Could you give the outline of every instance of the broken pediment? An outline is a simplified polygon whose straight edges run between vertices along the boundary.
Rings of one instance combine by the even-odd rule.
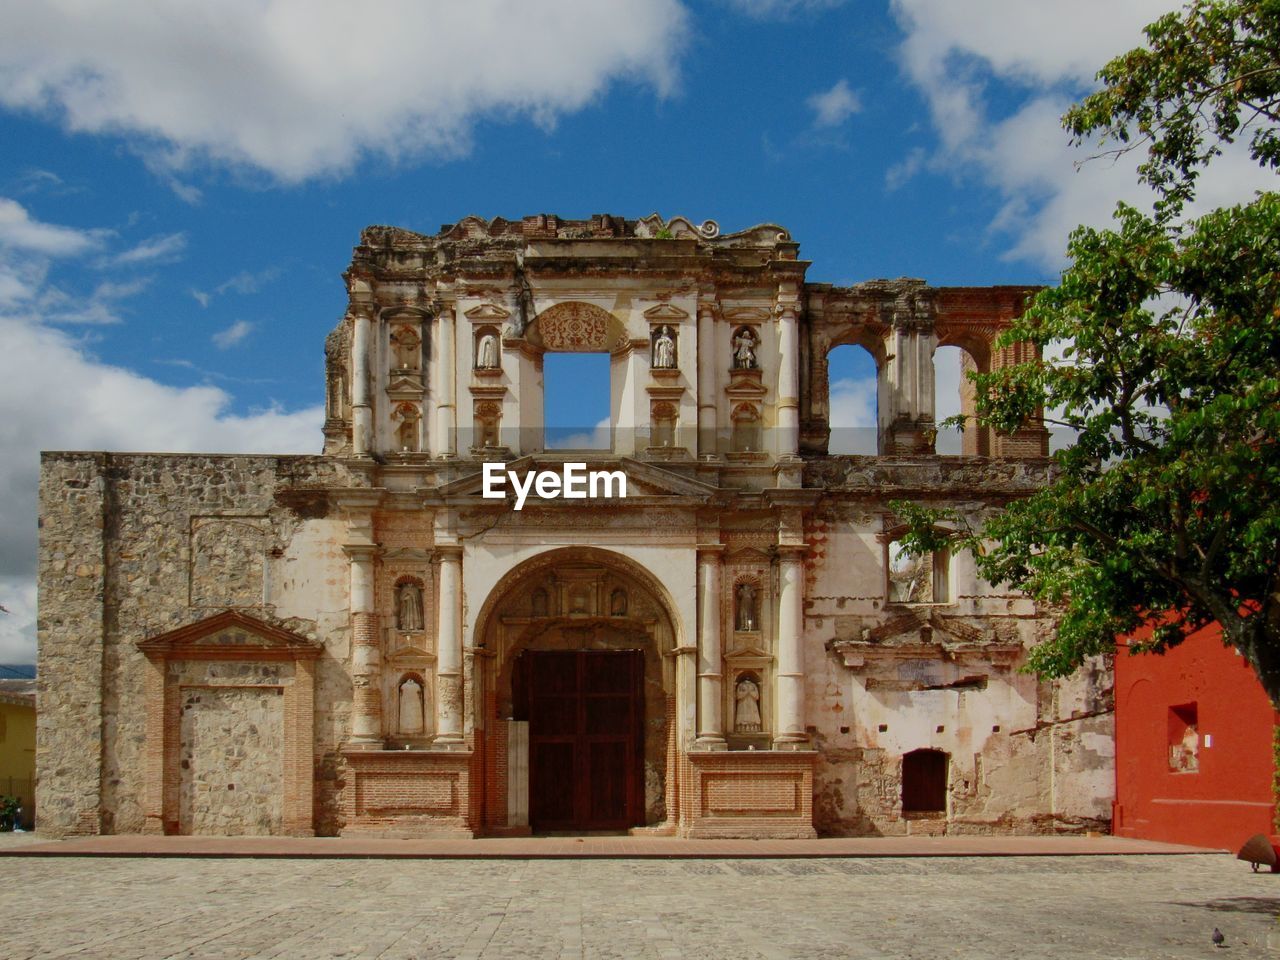
[[[320,643],[236,610],[227,610],[168,632],[138,642],[137,647],[150,659],[313,659],[319,657],[323,649]]]
[[[651,322],[676,322],[688,319],[690,315],[685,310],[668,303],[663,303],[654,306],[644,311],[644,316]]]
[[[846,666],[860,667],[871,661],[890,659],[907,660],[930,660],[956,662],[975,658],[991,662],[996,667],[1009,668],[1023,653],[1023,646],[1014,639],[1002,636],[993,629],[984,629],[954,618],[923,611],[912,611],[892,618],[872,628],[864,628],[858,639],[836,640],[830,647],[842,656]]]
[[[484,303],[465,311],[465,316],[470,320],[476,322],[500,322],[510,317],[510,311],[494,303]]]

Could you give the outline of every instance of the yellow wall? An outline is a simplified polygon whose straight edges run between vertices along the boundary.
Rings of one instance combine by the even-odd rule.
[[[34,806],[33,787],[35,771],[36,713],[34,706],[9,703],[0,701],[0,794],[18,795],[22,801],[24,826],[30,827]]]

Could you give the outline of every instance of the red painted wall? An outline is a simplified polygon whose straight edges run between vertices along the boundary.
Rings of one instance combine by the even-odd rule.
[[[1232,648],[1223,646],[1217,625],[1203,629],[1164,655],[1117,653],[1115,660],[1117,784],[1113,831],[1116,835],[1235,850],[1252,834],[1273,834],[1273,728],[1278,719],[1251,668]],[[1186,722],[1194,716],[1196,729],[1188,733]]]

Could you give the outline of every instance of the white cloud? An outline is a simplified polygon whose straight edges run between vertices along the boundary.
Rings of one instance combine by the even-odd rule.
[[[211,292],[192,288],[190,294],[203,308],[207,308],[214,298],[232,292],[243,295],[249,295],[257,292],[280,275],[280,268],[270,267],[257,272],[241,271],[215,287]]]
[[[739,12],[756,19],[773,19],[786,18],[800,13],[821,11],[842,5],[846,0],[722,0],[728,5],[734,8]]]
[[[214,291],[220,295],[230,292],[246,295],[258,292],[263,286],[278,277],[280,272],[278,268],[270,267],[257,272],[241,271],[217,286]]]
[[[76,255],[97,247],[109,231],[95,230],[89,231],[43,223],[32,218],[24,206],[11,199],[0,197],[0,246],[28,253],[55,257]]]
[[[598,422],[592,430],[565,435],[553,429],[548,430],[547,440],[547,449],[566,450],[609,450],[612,446],[612,423],[610,417],[605,417]]]
[[[241,320],[235,322],[230,326],[212,335],[211,340],[218,349],[226,350],[242,342],[253,329],[253,324],[247,321]]]
[[[830,385],[829,396],[829,422],[831,430],[829,442],[829,452],[833,454],[864,454],[873,455],[877,453],[877,379],[873,377],[844,378],[833,381]]]
[[[381,154],[394,160],[428,154],[447,157],[467,151],[470,126],[478,117],[523,115],[547,126],[563,113],[580,109],[617,79],[644,79],[664,95],[673,87],[687,14],[679,0],[550,0],[534,3],[487,0],[456,4],[387,0],[371,10],[342,0],[224,0],[218,3],[161,7],[135,0],[104,4],[44,0],[40,3],[9,5],[0,39],[0,104],[58,117],[69,131],[129,135],[156,171],[180,171],[201,160],[263,168],[286,182],[348,171],[364,154]]]
[[[862,110],[862,104],[858,94],[850,89],[847,80],[841,79],[828,90],[814,94],[808,98],[807,104],[815,113],[814,123],[816,127],[827,128],[840,126],[852,115]]]
[[[939,145],[933,156],[907,157],[886,172],[886,188],[895,190],[924,166],[979,180],[995,188],[1003,199],[990,229],[1010,238],[1006,255],[1052,269],[1063,265],[1067,234],[1078,224],[1105,225],[1119,199],[1143,207],[1152,197],[1136,180],[1136,156],[1083,163],[1090,155],[1088,148],[1072,149],[1059,116],[1090,88],[1094,74],[1111,58],[1143,42],[1142,27],[1180,5],[1174,0],[1085,0],[1067,5],[1054,0],[981,0],[960,4],[944,0],[892,0],[892,9],[907,34],[899,52],[904,72],[925,98]],[[1274,178],[1234,150],[1215,164],[1201,184],[1200,208],[1250,198],[1253,190],[1274,184]],[[990,93],[995,88],[1012,107],[998,110]]]
[[[11,616],[0,615],[0,661],[21,662],[34,659],[34,580],[36,536],[36,494],[40,450],[106,450],[298,453],[315,453],[321,445],[322,406],[291,412],[273,409],[243,415],[230,413],[231,396],[210,386],[170,387],[123,368],[102,364],[67,334],[12,317],[0,317],[0,337],[6,345],[0,356],[0,408],[7,412],[0,429],[0,603],[10,608]],[[58,389],[49,390],[49,371],[57,371]]]
[[[185,233],[180,232],[152,237],[127,250],[115,254],[100,261],[99,266],[108,267],[129,266],[147,263],[163,263],[172,262],[180,258],[187,245]]]
[[[924,165],[927,158],[927,153],[921,146],[911,149],[901,160],[894,164],[886,171],[885,180],[886,189],[890,191],[896,190],[912,179]]]

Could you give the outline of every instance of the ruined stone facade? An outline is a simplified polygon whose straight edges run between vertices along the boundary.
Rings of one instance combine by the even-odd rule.
[[[893,498],[956,508],[974,522],[1045,482],[1050,466],[1043,432],[965,434],[965,456],[936,455],[932,355],[938,345],[961,345],[976,370],[1023,358],[990,344],[1025,301],[1025,288],[933,288],[918,280],[873,281],[845,288],[807,282],[796,242],[773,224],[722,236],[715,224],[599,216],[575,222],[544,215],[514,221],[468,218],[430,237],[383,226],[365,230],[346,277],[350,308],[327,341],[325,448],[319,457],[45,453],[41,472],[39,818],[48,834],[103,832],[472,835],[559,829],[647,829],[697,837],[1081,830],[1109,818],[1112,786],[1109,676],[1102,672],[1050,685],[1018,670],[1054,622],[1024,597],[981,581],[966,556],[897,557]],[[607,353],[611,372],[611,449],[569,454],[544,449],[543,356],[555,352]],[[828,352],[840,344],[865,345],[879,365],[878,456],[829,456]],[[486,498],[483,464],[511,471],[560,470],[566,460],[626,477],[625,499]]]

